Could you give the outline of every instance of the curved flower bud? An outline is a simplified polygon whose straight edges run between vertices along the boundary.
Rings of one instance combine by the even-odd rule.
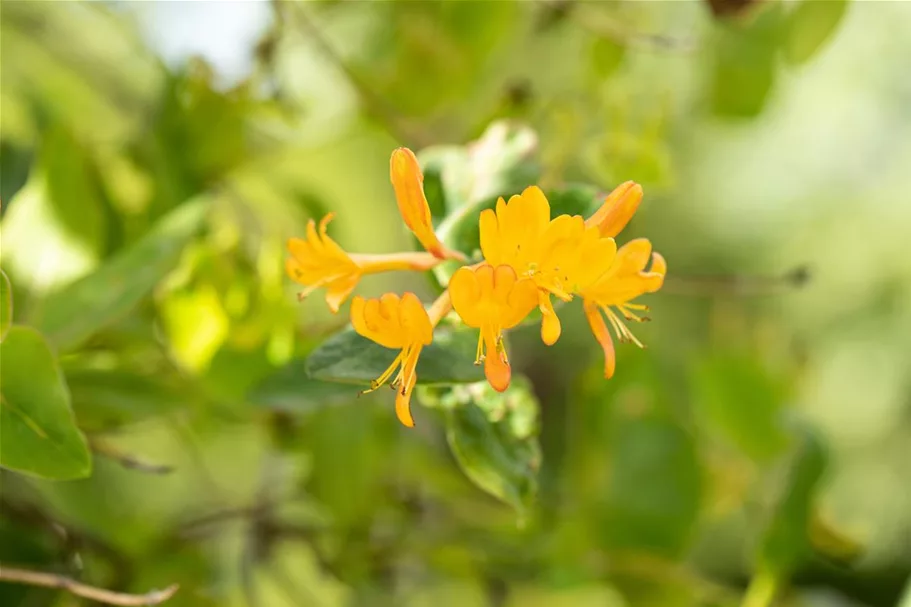
[[[373,391],[384,385],[399,367],[399,372],[391,384],[396,390],[395,408],[399,422],[408,427],[414,427],[414,421],[410,411],[410,399],[417,380],[416,367],[422,348],[432,343],[433,329],[431,321],[422,304],[415,294],[407,292],[401,297],[393,293],[387,293],[379,298],[366,299],[357,295],[351,302],[351,323],[357,333],[387,348],[402,350],[382,375],[371,383],[371,387],[367,392]]]
[[[632,181],[627,181],[617,187],[609,194],[600,208],[590,217],[585,222],[586,227],[596,227],[602,237],[614,237],[621,232],[631,219],[637,210],[643,197],[643,191],[640,185]]]
[[[532,279],[518,278],[514,269],[508,265],[492,266],[487,263],[476,267],[462,267],[450,278],[449,289],[453,307],[467,326],[480,329],[476,364],[484,363],[486,376],[491,386],[498,391],[505,391],[510,382],[511,371],[502,337],[502,332],[519,324],[538,303],[538,290]]]
[[[406,225],[415,235],[424,248],[436,257],[442,259],[455,259],[464,261],[465,257],[462,253],[449,249],[442,244],[434,232],[430,209],[423,190],[423,175],[416,157],[412,151],[403,147],[393,151],[390,161],[390,175],[400,213]]]

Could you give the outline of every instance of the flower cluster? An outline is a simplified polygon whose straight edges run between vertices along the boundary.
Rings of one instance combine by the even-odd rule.
[[[387,348],[401,350],[389,368],[371,384],[370,391],[381,387],[399,370],[390,384],[396,388],[396,414],[404,426],[414,426],[408,403],[417,380],[416,367],[422,348],[432,342],[434,328],[453,308],[465,325],[480,330],[475,364],[482,364],[491,387],[502,392],[509,386],[511,371],[502,333],[520,323],[537,307],[541,313],[541,339],[550,346],[560,338],[561,326],[551,297],[567,302],[579,295],[593,334],[604,351],[604,377],[611,378],[615,368],[615,353],[608,322],[619,340],[643,345],[623,322],[648,320],[639,314],[648,308],[631,300],[662,288],[667,264],[646,239],[634,239],[618,249],[614,237],[627,225],[642,200],[642,188],[630,181],[616,188],[591,217],[560,215],[551,219],[550,205],[542,191],[535,185],[481,213],[479,221],[482,262],[462,266],[453,274],[445,291],[427,310],[414,293],[388,294],[376,299],[352,298],[351,323],[357,333]],[[466,262],[464,254],[445,247],[433,230],[430,211],[423,189],[423,177],[416,157],[407,147],[394,150],[390,165],[391,179],[402,218],[427,252],[410,252],[384,255],[348,254],[326,234],[331,214],[321,220],[319,227],[310,219],[305,239],[291,238],[288,243],[287,272],[292,279],[306,287],[299,297],[325,286],[327,305],[336,313],[363,275],[391,270],[427,270],[448,259]]]

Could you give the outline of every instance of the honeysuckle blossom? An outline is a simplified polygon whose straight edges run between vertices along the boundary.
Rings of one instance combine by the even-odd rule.
[[[332,312],[336,313],[364,275],[394,270],[415,270],[424,271],[432,268],[441,260],[429,253],[413,252],[390,254],[349,254],[327,235],[327,227],[334,215],[330,212],[320,221],[318,233],[315,223],[312,219],[308,221],[306,239],[292,238],[286,243],[291,257],[286,260],[286,271],[293,280],[307,287],[299,293],[299,298],[303,299],[315,290],[322,287],[326,287],[326,301]]]
[[[474,267],[463,267],[456,271],[449,283],[452,306],[466,325],[480,330],[475,364],[484,363],[485,374],[491,386],[498,391],[505,391],[510,382],[511,371],[502,335],[503,331],[519,324],[538,303],[537,288],[532,280],[518,277],[514,269],[508,265],[491,266],[487,263]]]
[[[562,215],[550,220],[550,206],[542,191],[533,185],[507,202],[500,198],[495,209],[482,211],[480,218],[480,245],[486,262],[492,265],[509,265],[521,276],[531,278],[539,288],[538,306],[542,314],[541,338],[546,344],[553,345],[561,335],[561,326],[552,304],[551,295],[570,302],[573,293],[585,288],[608,269],[616,252],[616,244],[612,238],[601,238],[598,226],[587,226],[581,216]]]
[[[410,398],[417,380],[416,367],[422,348],[432,343],[433,325],[419,298],[413,293],[407,292],[401,297],[393,293],[386,293],[379,298],[368,299],[358,296],[353,298],[351,306],[351,323],[357,333],[385,347],[402,350],[384,373],[371,383],[370,391],[376,390],[388,381],[398,367],[399,371],[391,384],[396,390],[395,408],[397,417],[404,426],[413,427],[414,423],[410,410]]]
[[[564,214],[551,218],[551,207],[543,192],[536,186],[527,187],[521,194],[497,201],[495,209],[484,210],[479,217],[480,246],[483,260],[455,271],[442,295],[426,310],[416,295],[388,293],[376,299],[352,298],[351,323],[358,334],[388,348],[400,351],[387,369],[370,384],[369,392],[389,382],[396,389],[395,408],[398,419],[408,428],[414,425],[409,402],[417,380],[417,365],[422,349],[431,344],[435,327],[453,308],[465,325],[480,330],[475,364],[483,363],[486,379],[495,390],[504,391],[510,384],[511,370],[502,333],[520,324],[537,307],[542,313],[541,338],[549,346],[558,340],[562,330],[551,297],[566,301],[581,295],[587,320],[605,355],[605,377],[611,377],[615,369],[615,353],[608,322],[619,340],[642,344],[623,322],[647,320],[638,314],[648,308],[631,300],[661,288],[667,268],[663,257],[653,252],[649,240],[635,239],[618,249],[614,238],[629,222],[642,200],[642,186],[626,181],[609,194],[600,208],[588,218]],[[391,153],[390,175],[401,217],[427,251],[378,255],[348,253],[327,235],[330,213],[317,224],[309,220],[305,238],[290,238],[286,269],[291,278],[306,287],[300,298],[324,286],[329,307],[335,313],[352,292],[363,275],[393,270],[429,270],[445,259],[466,260],[464,255],[447,247],[434,231],[430,209],[423,189],[423,177],[416,156],[405,147]]]
[[[613,376],[616,362],[613,342],[601,312],[606,316],[619,340],[632,342],[640,347],[644,347],[622,320],[642,322],[648,319],[636,313],[649,310],[646,305],[630,303],[638,296],[659,290],[663,284],[667,268],[664,258],[656,252],[652,253],[652,245],[647,239],[641,238],[629,242],[619,249],[609,270],[593,284],[581,292],[585,313],[592,331],[603,350],[605,358],[604,372],[606,379]],[[645,269],[651,259],[651,269]]]

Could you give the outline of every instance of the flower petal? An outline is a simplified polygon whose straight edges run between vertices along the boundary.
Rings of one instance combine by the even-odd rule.
[[[613,375],[615,371],[616,362],[614,345],[608,329],[601,313],[597,306],[594,302],[586,301],[583,307],[590,327],[595,337],[602,349],[605,357],[604,366],[604,374],[605,378],[610,379]]]

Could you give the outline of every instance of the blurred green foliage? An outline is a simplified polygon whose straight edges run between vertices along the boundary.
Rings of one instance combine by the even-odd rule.
[[[906,82],[911,4],[817,0],[667,3],[542,1],[531,2],[0,3],[0,265],[0,566],[60,573],[92,585],[135,593],[181,584],[168,605],[709,606],[909,606],[911,561],[911,347],[911,268],[905,246],[911,223],[911,91]],[[514,381],[504,395],[491,390],[473,364],[476,335],[444,321],[420,362],[413,431],[398,425],[387,391],[357,395],[396,355],[346,330],[347,311],[331,316],[317,295],[299,303],[283,268],[285,240],[331,210],[331,233],[347,251],[386,252],[415,248],[397,213],[386,169],[390,151],[403,144],[418,152],[437,231],[448,246],[478,256],[478,212],[534,183],[543,187],[556,213],[587,214],[622,180],[642,182],[646,201],[620,240],[645,236],[669,261],[665,289],[647,298],[653,323],[636,328],[648,350],[618,344],[616,376],[604,381],[599,351],[575,302],[560,307],[564,336],[550,349],[540,344],[536,316],[510,334]],[[370,277],[358,289],[366,295],[412,290],[428,302],[454,270],[444,263],[431,274]],[[79,605],[64,591],[0,582],[0,605]],[[803,289],[787,276],[806,263],[812,276]],[[244,69],[225,64],[224,48],[242,50]],[[262,19],[255,36],[234,36],[255,15]],[[183,44],[201,53],[169,54]]]

